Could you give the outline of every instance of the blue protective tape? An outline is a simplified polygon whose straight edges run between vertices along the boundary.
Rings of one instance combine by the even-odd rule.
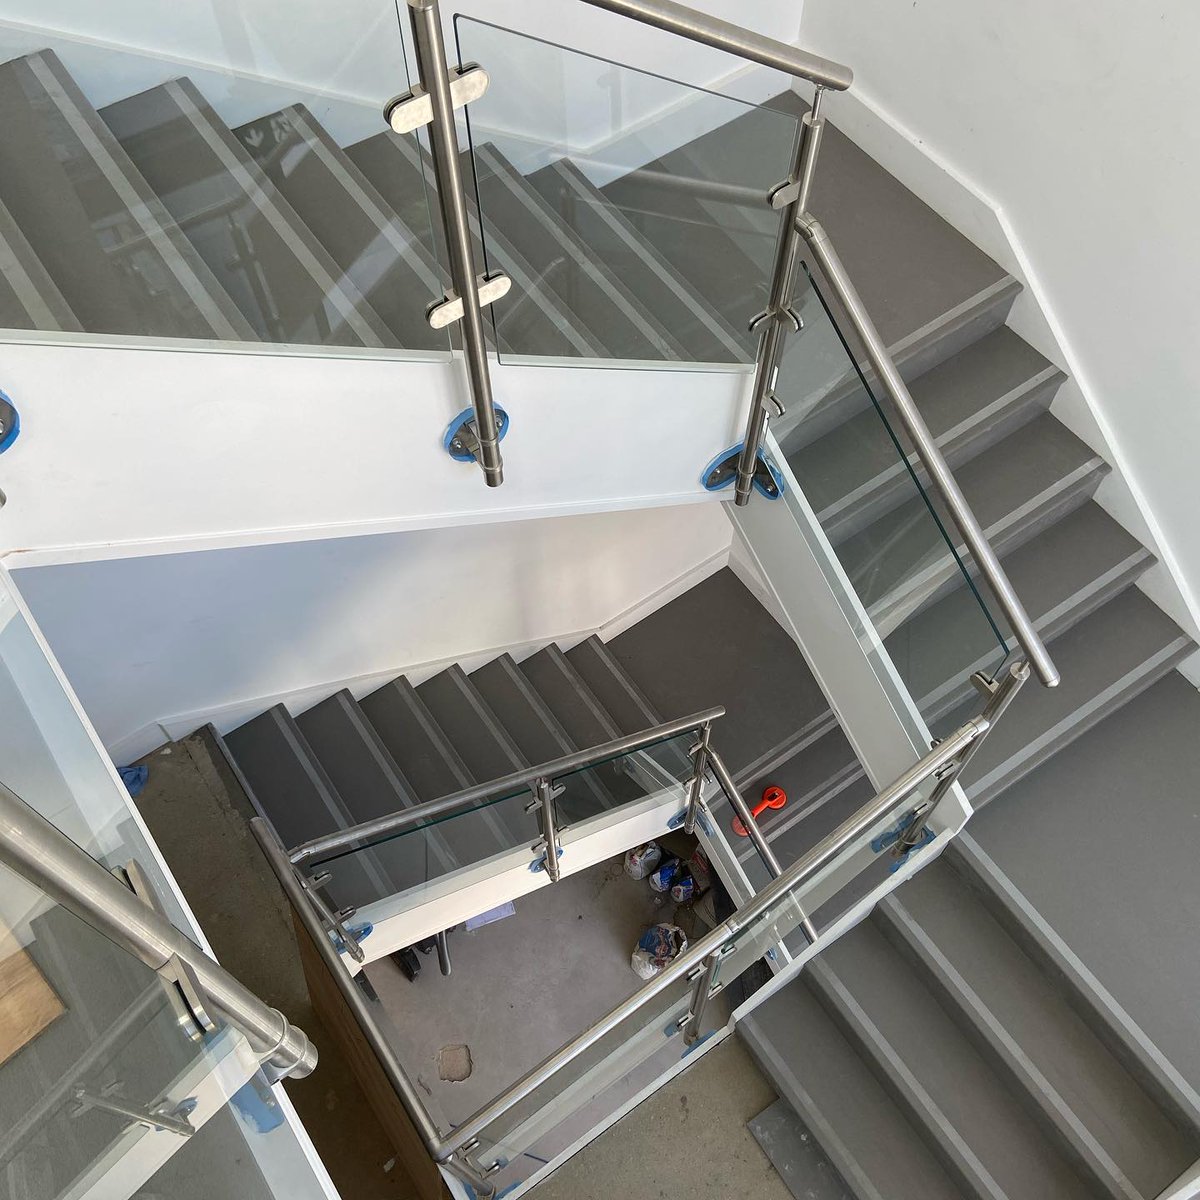
[[[460,462],[475,462],[475,456],[469,452],[459,452],[451,449],[451,445],[463,427],[475,418],[474,408],[468,408],[459,413],[451,422],[443,437],[443,447],[453,460]],[[509,416],[503,408],[495,405],[495,412],[499,422],[498,431],[498,440],[502,441],[506,435],[509,425]]]
[[[706,466],[701,476],[701,483],[706,490],[715,491],[722,490],[733,485],[736,480],[736,473],[731,473],[724,479],[716,483],[709,482],[709,477],[718,467],[739,456],[744,445],[744,440],[718,455]],[[756,473],[752,486],[765,498],[773,500],[781,498],[786,490],[781,472],[769,456],[760,449],[757,462],[765,466],[775,484],[776,490],[774,495],[768,490]]]
[[[7,429],[0,441],[0,454],[11,447],[19,435],[21,427],[19,412],[7,394],[0,392],[0,405],[11,413],[11,417],[7,423]]]
[[[907,863],[912,854],[922,849],[934,841],[936,836],[932,830],[927,827],[922,831],[920,840],[898,857],[889,868],[889,874],[894,873]]]
[[[373,931],[373,924],[369,922],[347,927],[346,932],[354,939],[356,943],[361,944]],[[330,931],[329,935],[337,951],[343,954],[348,952],[344,939],[337,932]]]
[[[870,844],[872,851],[877,854],[895,844],[906,830],[913,824],[916,818],[916,812],[908,813],[894,825],[875,837]]]
[[[533,874],[544,870],[548,856],[544,854],[529,865],[529,869]],[[557,849],[556,858],[561,859],[564,853],[563,849],[560,845]]]

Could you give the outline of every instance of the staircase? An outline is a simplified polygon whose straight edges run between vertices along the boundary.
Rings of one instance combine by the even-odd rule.
[[[421,315],[444,285],[428,213],[431,167],[415,142],[384,132],[344,148],[298,103],[231,129],[188,79],[173,80],[95,111],[52,51],[0,65],[0,324],[12,328],[427,352],[447,347]],[[1200,1154],[1200,1113],[1118,1032],[1085,1019],[1090,986],[1060,966],[1040,931],[1008,908],[969,839],[921,873],[741,1024],[742,1033],[858,1197],[889,1200],[911,1197],[1151,1199]],[[1049,758],[1167,680],[1194,645],[1134,584],[1154,560],[1093,498],[1109,466],[1055,419],[1050,407],[1064,376],[1004,324],[1019,285],[833,128],[827,129],[813,202],[973,507],[1063,673],[1058,689],[1026,688],[962,778],[977,807],[1022,788]],[[870,795],[870,784],[796,646],[729,570],[720,572],[611,641],[547,647],[520,664],[505,655],[469,674],[455,666],[415,685],[401,677],[359,701],[342,691],[296,717],[277,706],[228,735],[229,750],[289,845],[716,703],[728,707],[715,739],[738,782],[751,796],[769,782],[785,786],[790,803],[761,822],[781,861],[792,862]],[[566,159],[526,176],[486,141],[474,155],[483,220],[472,214],[479,252],[514,280],[494,346],[501,354],[723,363],[750,361],[751,340],[703,298],[719,294],[761,308],[763,272],[743,251],[746,237],[774,238],[775,216],[749,208],[737,239],[714,221],[704,199],[673,191],[669,212],[642,171],[597,188]],[[858,383],[802,333],[791,340],[780,383],[790,412],[775,428],[789,462],[934,733],[942,733],[978,710],[968,677],[998,657],[947,546],[929,539],[923,507]],[[348,904],[393,894],[538,837],[533,819],[514,801],[387,843],[337,864],[332,897]],[[647,165],[677,177],[729,174],[755,153],[749,125],[736,120]],[[594,771],[579,811],[601,811],[629,797],[624,776]],[[756,885],[766,876],[746,841],[738,855]]]

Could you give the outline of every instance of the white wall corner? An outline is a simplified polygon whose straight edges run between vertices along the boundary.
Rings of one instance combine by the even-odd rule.
[[[1023,286],[1006,324],[1069,376],[1051,406],[1051,413],[1113,468],[1097,490],[1096,501],[1113,518],[1152,551],[1158,562],[1138,580],[1138,587],[1193,638],[1200,642],[1200,600],[1190,586],[1099,404],[1094,390],[1022,239],[1000,204],[887,108],[858,81],[852,90],[829,97],[825,111],[832,123],[957,230],[989,255]],[[1194,685],[1200,686],[1200,655],[1198,651],[1179,668]],[[812,86],[798,81],[794,90],[811,100]]]
[[[109,742],[107,748],[114,761],[122,765],[136,761],[166,742],[177,740],[210,723],[224,734],[279,703],[295,716],[345,688],[358,700],[400,675],[415,685],[456,664],[468,673],[507,653],[519,663],[553,642],[565,651],[594,635],[607,642],[729,564],[733,530],[723,518],[703,541],[702,556],[665,582],[656,581],[632,602],[595,623],[584,626],[567,622],[531,638],[473,648],[466,643],[470,632],[465,630],[463,652],[432,659],[391,663],[369,672],[323,679],[316,682],[167,714]]]

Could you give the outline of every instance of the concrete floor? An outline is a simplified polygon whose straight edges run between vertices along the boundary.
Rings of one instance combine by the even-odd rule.
[[[285,1088],[344,1200],[411,1200],[417,1193],[351,1073],[310,1006],[286,902],[233,797],[239,795],[222,762],[216,761],[203,734],[170,745],[144,760],[150,769],[148,785],[135,801],[223,966],[308,1033],[320,1056],[319,1068],[308,1079],[285,1082]]]
[[[745,1125],[775,1101],[776,1095],[736,1036],[731,1035],[536,1186],[531,1193],[537,1200],[610,1200],[614,1197],[681,1200],[790,1200],[791,1194]]]
[[[366,969],[391,1024],[396,1047],[404,1066],[451,1126],[460,1122],[643,985],[630,966],[630,955],[642,931],[657,921],[677,922],[692,935],[694,914],[662,900],[645,881],[631,880],[617,857],[516,901],[516,915],[469,933],[460,927],[449,934],[453,971],[449,978],[440,976],[434,955],[425,959],[421,976],[411,984],[390,960],[381,960]],[[440,1077],[443,1052],[466,1045],[472,1067],[468,1078],[452,1082]]]
[[[460,1118],[640,985],[628,964],[632,947],[645,925],[671,915],[674,905],[656,906],[647,883],[630,880],[618,861],[601,865],[519,902],[518,916],[477,931],[452,933],[453,976],[443,980],[431,956],[416,984],[409,984],[389,962],[372,969],[371,975],[397,1026],[407,1029],[423,1061],[416,1072],[452,1118]],[[350,1071],[310,1007],[285,901],[247,826],[239,792],[205,736],[197,734],[149,755],[150,780],[136,802],[219,958],[233,973],[310,1034],[321,1060],[313,1076],[284,1085],[336,1186],[346,1200],[409,1200],[416,1193]],[[744,1125],[777,1098],[735,1037],[729,1037],[535,1188],[538,1199],[628,1196],[753,1197],[757,1200],[786,1200],[788,1192]],[[673,1038],[533,1147],[551,1157],[677,1062],[680,1047]],[[471,1046],[473,1065],[469,1079],[457,1084],[438,1079],[437,1050],[454,1041]],[[727,1021],[726,1005],[714,1001],[708,1030]],[[685,909],[677,918],[692,936],[696,917]],[[496,1009],[497,979],[505,984],[503,1007]],[[533,1161],[512,1167],[522,1177],[537,1166]]]

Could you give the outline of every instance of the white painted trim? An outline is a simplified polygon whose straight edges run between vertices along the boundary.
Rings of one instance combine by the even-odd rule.
[[[1196,639],[1200,641],[1200,600],[1190,585],[1097,399],[1097,394],[1015,224],[998,201],[901,121],[860,82],[852,91],[835,96],[828,115],[843,132],[955,228],[994,259],[1023,285],[1006,324],[1069,375],[1051,406],[1051,413],[1113,468],[1094,497],[1103,509],[1154,553],[1161,565],[1139,578],[1136,585]],[[1200,654],[1184,664],[1185,673],[1200,687]],[[796,91],[811,98],[811,88],[798,83]]]

